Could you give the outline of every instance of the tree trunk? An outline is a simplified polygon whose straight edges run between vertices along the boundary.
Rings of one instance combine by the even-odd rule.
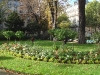
[[[85,4],[86,0],[78,0],[79,6],[79,33],[78,40],[79,44],[84,44],[85,42]]]
[[[58,26],[56,26],[57,14],[57,5],[58,1],[54,0],[49,1],[51,2],[47,2],[49,3],[49,7],[51,12],[52,20],[52,28],[54,29]]]

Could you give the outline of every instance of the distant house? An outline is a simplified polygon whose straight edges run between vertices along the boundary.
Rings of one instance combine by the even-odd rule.
[[[73,6],[69,6],[66,11],[67,15],[68,16],[70,21],[71,21],[71,27],[78,27],[79,25],[79,17],[78,8],[78,4],[76,3],[75,2]],[[78,31],[78,28],[75,30]]]
[[[78,2],[74,2],[74,5],[68,7],[66,11],[67,17],[68,15],[70,22],[71,20],[71,26],[74,30],[78,32],[79,20],[79,13],[78,6]],[[86,30],[86,34],[85,32],[87,38],[88,37],[89,37],[93,34],[89,31],[91,30],[87,27],[85,28]],[[86,0],[86,5],[88,2],[88,0]]]
[[[73,27],[78,27],[79,25],[79,15],[78,2],[74,2],[74,5],[68,6],[68,7],[66,11],[67,16],[68,14],[69,20],[70,20],[72,24],[70,25]],[[88,2],[88,0],[86,0],[86,5]],[[78,30],[77,28],[76,30]]]

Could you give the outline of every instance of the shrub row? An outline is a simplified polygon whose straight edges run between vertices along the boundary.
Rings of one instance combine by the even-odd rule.
[[[15,56],[27,59],[42,61],[53,62],[61,63],[72,64],[100,64],[100,51],[99,49],[92,51],[83,51],[85,52],[74,51],[73,49],[66,47],[66,48],[61,46],[58,50],[54,50],[56,49],[54,47],[50,48],[44,48],[39,46],[33,45],[35,46],[30,46],[26,44],[22,45],[24,44],[16,43],[8,43],[10,44],[5,43],[0,46],[0,51],[2,52],[6,51],[13,55],[15,55]]]

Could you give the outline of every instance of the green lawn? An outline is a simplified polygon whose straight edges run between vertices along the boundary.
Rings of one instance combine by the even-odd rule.
[[[73,50],[80,51],[90,51],[95,49],[96,47],[97,49],[97,45],[95,44],[80,44],[68,42],[65,46],[71,47],[75,49]],[[45,47],[52,47],[54,43],[53,41],[49,41],[45,40],[44,41],[41,40],[33,42],[37,45]],[[64,43],[62,41],[59,41],[55,42],[56,45],[60,46]],[[29,43],[31,46],[31,41],[22,41],[22,43]]]
[[[0,52],[0,67],[3,68],[4,68],[15,71],[15,72],[19,72],[32,75],[99,75],[100,73],[100,65],[98,64],[69,64],[57,63],[51,62],[37,61],[25,59],[16,57],[11,55],[7,52]],[[97,45],[93,44],[81,44],[81,45],[74,43],[75,44],[69,43],[65,46],[70,46],[71,48],[73,44],[74,45],[74,49],[78,51],[82,51],[91,50],[95,48],[96,48],[95,46]],[[53,42],[51,41],[35,41],[34,43],[37,45],[45,47],[49,47],[53,46]],[[24,41],[20,42],[24,44],[25,43],[32,45],[30,41]],[[56,44],[60,46],[61,44],[62,46],[62,42],[56,42]],[[4,43],[2,42],[4,41],[0,42],[0,44]]]
[[[56,63],[50,62],[36,61],[24,59],[12,56],[6,53],[4,54],[5,53],[0,53],[0,67],[7,68],[5,69],[13,70],[17,72],[25,73],[35,75],[99,75],[100,73],[100,65],[98,64],[66,64]]]
[[[87,51],[90,50],[88,51],[93,50],[98,47],[97,46],[96,44],[80,44],[68,42],[65,46],[74,47],[74,50],[79,51]],[[54,42],[53,41],[43,40],[37,40],[33,43],[36,45],[44,47],[52,47],[54,43]],[[28,44],[32,45],[31,41],[27,40],[29,41],[20,41],[22,42],[18,41],[16,42],[19,42],[25,44],[25,43]],[[62,41],[59,41],[55,42],[56,45],[60,46],[64,43]],[[7,41],[0,41],[0,45],[6,42]],[[11,42],[15,42],[16,41],[11,41]]]

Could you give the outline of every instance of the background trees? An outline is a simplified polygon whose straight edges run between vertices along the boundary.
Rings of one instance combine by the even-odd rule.
[[[72,24],[71,23],[69,19],[66,14],[63,14],[57,18],[57,24],[58,26],[56,27],[64,28],[68,27]]]
[[[38,23],[35,21],[29,23],[28,24],[25,28],[28,33],[33,34],[39,31],[40,31],[40,27]]]
[[[39,28],[40,28],[40,32],[41,30],[43,31],[43,30],[45,31],[46,30],[48,29],[48,23],[47,23],[48,21],[47,20],[48,20],[48,17],[47,17],[46,10],[47,10],[47,4],[45,0],[35,0],[33,1],[33,0],[20,0],[20,2],[22,2],[24,8],[21,8],[24,9],[25,8],[26,14],[22,16],[23,19],[26,19],[27,22],[27,25],[30,25],[30,22],[32,27],[35,27],[35,26],[32,26],[32,25],[34,25],[34,24],[31,23],[35,22],[35,25],[37,24],[37,25],[39,25]],[[23,16],[25,16],[24,18]],[[30,27],[28,26],[28,27]],[[26,10],[27,10],[27,11]],[[24,12],[24,11],[23,11]],[[28,23],[29,23],[29,24]],[[41,27],[41,28],[40,28]]]
[[[96,27],[99,27],[100,25],[100,2],[99,2],[95,0],[91,2],[86,5],[86,11],[85,9],[86,15],[86,26],[90,27],[95,28],[95,32],[96,31]]]
[[[23,17],[20,17],[27,21],[27,25],[30,25],[31,22],[31,26],[29,26],[29,27],[33,26],[31,27],[35,27],[34,25],[37,24],[38,26],[39,24],[40,29],[39,29],[40,31],[43,30],[45,31],[49,28],[47,27],[51,28],[47,25],[51,25],[52,27],[52,16],[54,15],[55,18],[56,16],[55,20],[56,22],[56,20],[59,16],[60,15],[64,12],[66,11],[64,11],[65,5],[67,9],[67,7],[65,1],[67,2],[69,0],[64,0],[60,1],[62,0],[33,0],[35,1],[31,0],[21,0],[19,1],[21,5],[19,7],[23,12],[24,13],[20,15],[20,14],[21,13],[17,14]],[[85,15],[84,9],[85,11],[85,1],[79,0],[78,0],[79,2],[79,25],[80,23],[79,28],[79,43],[85,43],[85,18],[84,13]],[[12,31],[14,27],[12,24],[12,27],[9,23],[14,23],[10,21],[8,23],[7,20],[6,21],[6,27],[7,25],[9,30],[11,27]],[[68,26],[69,22],[68,24],[65,22],[61,22],[63,23],[59,23],[57,24],[61,26],[64,25],[65,27],[66,23]],[[52,2],[53,1],[54,1],[55,4],[52,6],[53,5],[49,3],[53,3]],[[17,29],[21,27],[16,26],[19,27],[16,29],[20,30],[21,29]],[[32,22],[36,22],[35,23],[35,24],[34,23],[32,25]],[[57,13],[58,11],[59,15],[55,13]],[[36,28],[32,28],[34,29],[38,30]],[[32,30],[31,28],[30,32]],[[52,1],[51,2],[50,2],[48,1]],[[22,8],[23,7],[25,8]],[[57,9],[54,9],[55,8]],[[55,12],[52,12],[53,11]],[[59,12],[60,11],[62,12]]]
[[[87,4],[86,9],[86,26],[89,27],[89,31],[90,31],[92,35],[91,38],[93,40],[97,43],[99,43],[100,39],[100,35],[98,34],[100,34],[99,30],[100,26],[100,2],[96,0],[93,1]]]
[[[10,30],[15,32],[19,30],[23,31],[21,30],[23,30],[24,22],[21,18],[20,20],[20,18],[18,14],[19,13],[13,12],[7,17],[7,18],[5,22],[5,26],[7,27],[7,30]]]
[[[57,29],[57,17],[63,13],[67,12],[66,11],[66,9],[64,9],[66,5],[66,2],[69,0],[61,0],[63,1],[59,0],[47,0],[47,3],[49,7],[49,9],[51,16],[51,20],[52,24],[51,22],[51,27],[55,29],[56,27]]]

